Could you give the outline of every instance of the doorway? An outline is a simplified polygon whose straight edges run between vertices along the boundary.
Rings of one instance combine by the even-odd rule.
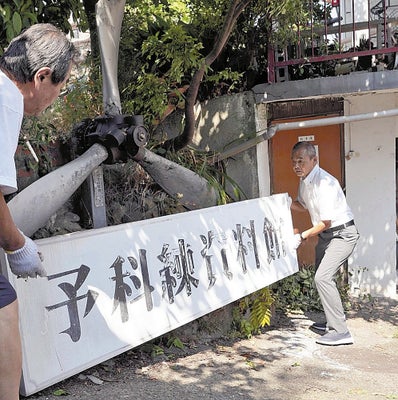
[[[318,151],[318,155],[319,165],[338,179],[343,189],[345,188],[343,154],[344,156],[343,125],[331,125],[326,126],[302,129],[297,129],[278,132],[269,142],[269,146],[271,177],[271,194],[282,193],[287,192],[294,199],[297,197],[298,179],[294,173],[291,164],[291,150],[295,143],[299,141],[310,141],[315,145]],[[299,265],[313,265],[315,262],[315,248],[317,241],[317,237],[311,237],[303,245],[299,247],[297,253]],[[312,224],[308,213],[304,213],[292,212],[293,227],[301,231],[309,228]],[[273,124],[322,118],[323,117],[307,117],[305,118],[300,118],[277,120],[272,121]],[[333,114],[326,117],[332,117],[340,114]]]

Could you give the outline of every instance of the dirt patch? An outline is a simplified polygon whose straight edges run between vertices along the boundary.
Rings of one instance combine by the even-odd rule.
[[[247,400],[287,400],[325,400],[334,399],[363,400],[398,399],[398,301],[390,299],[373,299],[365,302],[356,301],[348,315],[348,324],[355,341],[354,345],[334,347],[321,346],[315,343],[317,334],[308,328],[312,323],[323,316],[319,313],[276,315],[272,323],[263,333],[248,340],[229,339],[225,337],[215,339],[205,335],[194,337],[181,349],[171,348],[156,356],[150,354],[151,346],[145,345],[136,348],[30,397],[39,400],[52,400],[60,398],[53,393],[62,388],[66,399],[131,399],[228,400],[232,399]]]

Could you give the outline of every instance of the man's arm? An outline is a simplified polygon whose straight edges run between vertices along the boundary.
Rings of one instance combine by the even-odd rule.
[[[316,225],[302,232],[301,233],[301,239],[306,239],[309,237],[318,235],[321,232],[326,229],[330,228],[331,224],[331,220],[324,220],[322,221]],[[302,212],[308,211],[298,200],[294,200],[291,204],[291,210]]]
[[[2,193],[0,193],[0,247],[7,251],[14,251],[24,246],[25,240],[22,234],[18,229],[15,224],[13,220],[6,202]]]
[[[24,235],[16,226],[12,218],[11,214],[5,201],[4,196],[0,193],[0,245],[6,252],[9,265],[11,270],[16,276],[24,278],[30,277],[35,278],[38,276],[46,276],[46,271],[43,269],[41,256],[36,245],[33,240]]]
[[[307,209],[303,207],[303,206],[299,201],[295,200],[293,200],[291,206],[291,210],[300,212],[304,212],[308,210]]]
[[[331,224],[331,221],[329,220],[326,220],[322,221],[316,225],[302,232],[301,231],[301,235],[302,239],[306,239],[309,237],[315,236],[317,235],[326,229],[330,228]]]

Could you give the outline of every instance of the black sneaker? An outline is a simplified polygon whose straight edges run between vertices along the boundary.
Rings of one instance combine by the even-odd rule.
[[[311,328],[320,331],[326,332],[327,328],[327,323],[325,322],[315,322],[309,327]]]

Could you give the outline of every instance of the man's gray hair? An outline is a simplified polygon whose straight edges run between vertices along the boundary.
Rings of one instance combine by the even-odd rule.
[[[308,156],[312,159],[317,156],[316,148],[315,147],[312,143],[305,141],[300,141],[302,142],[298,142],[293,146],[292,150],[292,154],[297,151],[300,150],[304,150]]]
[[[68,39],[64,33],[51,24],[34,24],[12,40],[2,56],[0,58],[0,68],[4,71],[9,73],[17,82],[24,83],[31,82],[39,69],[45,67],[51,68],[52,74],[52,83],[56,84],[65,80],[71,63],[78,63],[79,54],[74,45]]]

